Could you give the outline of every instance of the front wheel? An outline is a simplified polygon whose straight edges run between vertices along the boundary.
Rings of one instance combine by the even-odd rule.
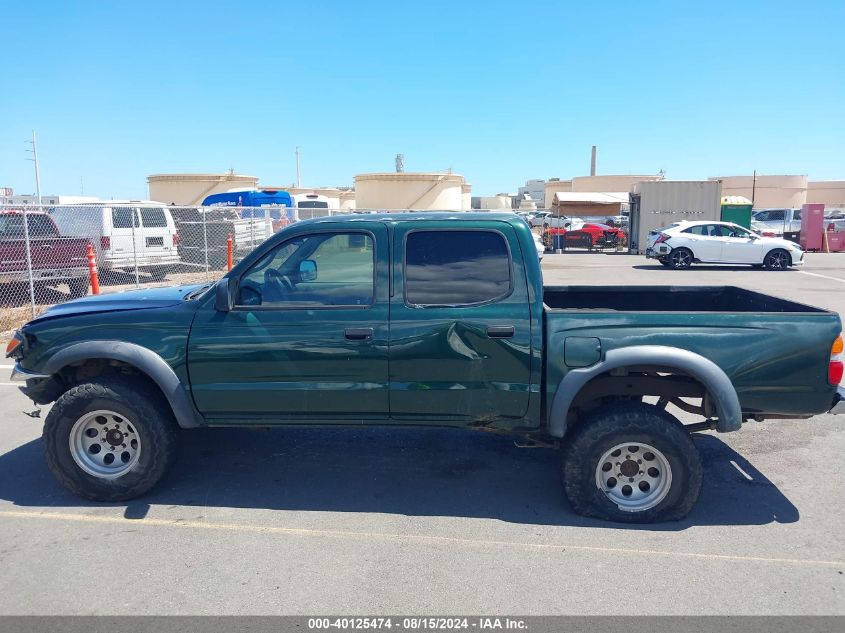
[[[597,409],[584,419],[564,442],[562,471],[565,493],[575,513],[607,520],[628,523],[648,523],[683,519],[698,499],[702,476],[700,457],[689,434],[677,420],[667,412],[652,405],[631,402],[608,404]]]
[[[61,484],[79,496],[98,501],[123,501],[139,496],[153,487],[161,478],[174,460],[177,436],[177,426],[167,402],[155,388],[141,380],[112,376],[73,387],[57,400],[46,419],[42,436],[48,466]]]
[[[764,265],[767,270],[787,270],[791,263],[791,260],[788,252],[782,249],[776,249],[769,252],[764,259]]]

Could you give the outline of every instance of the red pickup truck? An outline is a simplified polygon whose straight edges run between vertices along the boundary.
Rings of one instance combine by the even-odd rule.
[[[32,276],[36,291],[43,291],[46,287],[64,283],[68,285],[71,298],[86,296],[89,286],[86,255],[89,243],[87,238],[61,237],[57,226],[46,212],[27,212],[26,217],[29,236]],[[28,283],[27,261],[23,214],[21,210],[0,210],[0,286],[15,284]]]

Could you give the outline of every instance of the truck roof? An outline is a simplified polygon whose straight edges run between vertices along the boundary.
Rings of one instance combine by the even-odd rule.
[[[402,212],[362,213],[328,216],[302,220],[296,224],[312,224],[332,222],[355,222],[370,221],[395,223],[429,221],[457,220],[468,221],[497,221],[512,222],[517,221],[524,224],[523,219],[513,212],[475,212],[453,211],[424,211],[418,212],[404,211]]]

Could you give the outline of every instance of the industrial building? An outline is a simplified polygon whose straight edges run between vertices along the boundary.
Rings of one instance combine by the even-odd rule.
[[[708,179],[721,181],[723,195],[740,195],[753,201],[754,209],[772,208],[799,208],[806,203],[822,203],[828,208],[845,208],[845,180],[817,181],[810,181],[806,175],[757,175],[712,177]]]

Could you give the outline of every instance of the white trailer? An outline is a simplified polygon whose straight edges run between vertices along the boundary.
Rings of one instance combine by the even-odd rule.
[[[629,249],[632,254],[644,254],[647,244],[647,237],[650,231],[681,220],[720,220],[721,183],[717,181],[670,181],[662,180],[638,182],[634,185],[630,194],[630,230]]]

